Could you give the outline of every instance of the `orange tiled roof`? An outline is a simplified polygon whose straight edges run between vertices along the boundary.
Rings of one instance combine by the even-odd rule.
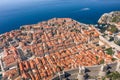
[[[84,27],[82,27],[82,25],[75,21],[69,18],[53,18],[55,19],[50,19],[52,20],[42,22],[35,25],[27,25],[20,30],[7,33],[4,34],[5,36],[6,37],[2,36],[0,37],[4,39],[0,41],[2,42],[1,43],[6,43],[10,37],[14,37],[17,38],[17,42],[14,44],[18,44],[20,49],[23,51],[23,55],[29,54],[31,53],[32,54],[32,58],[22,61],[18,60],[20,55],[17,51],[17,48],[19,47],[12,46],[11,48],[11,45],[5,48],[4,49],[4,54],[8,54],[3,59],[6,65],[9,65],[16,61],[16,58],[18,61],[18,65],[20,72],[20,76],[23,78],[27,79],[31,78],[33,80],[38,80],[42,79],[49,80],[58,72],[63,70],[67,70],[79,67],[80,66],[89,66],[99,64],[101,60],[106,59],[105,63],[106,62],[111,62],[112,56],[107,55],[106,56],[104,52],[96,47],[95,47],[91,49],[90,48],[96,45],[92,44],[94,45],[86,45],[87,42],[88,44],[88,40],[91,36],[92,38],[96,38],[100,35],[99,34],[93,27],[88,28]],[[96,55],[99,58],[97,59],[96,60]],[[28,50],[30,53],[27,53]],[[34,55],[35,58],[33,58],[33,55]],[[1,47],[2,45],[0,43],[0,45]]]

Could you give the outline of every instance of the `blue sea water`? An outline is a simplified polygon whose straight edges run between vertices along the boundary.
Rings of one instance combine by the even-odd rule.
[[[0,0],[0,34],[13,30],[18,29],[22,25],[29,24],[33,24],[37,23],[41,21],[47,20],[55,17],[59,18],[63,17],[67,17],[72,18],[80,22],[90,24],[96,24],[100,16],[104,13],[119,10],[120,12],[120,0]]]

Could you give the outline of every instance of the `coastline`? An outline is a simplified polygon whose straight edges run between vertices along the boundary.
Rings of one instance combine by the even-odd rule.
[[[30,79],[31,77],[26,74],[32,75],[37,77],[34,78],[40,79],[44,79],[48,80],[52,78],[57,73],[59,74],[60,71],[64,72],[64,71],[73,69],[78,68],[80,69],[79,74],[83,76],[87,73],[81,71],[85,71],[85,67],[88,66],[94,66],[103,64],[104,65],[109,64],[118,60],[119,60],[119,53],[115,54],[108,54],[105,50],[108,48],[113,47],[109,41],[105,42],[106,40],[103,36],[101,39],[101,37],[103,33],[99,32],[97,28],[90,24],[84,24],[70,18],[53,18],[46,21],[39,22],[36,24],[28,25],[24,25],[19,28],[21,29],[11,31],[6,33],[2,35],[0,35],[1,45],[1,50],[0,48],[1,53],[2,71],[5,72],[3,78],[7,78],[8,79],[11,74],[11,79],[18,78]],[[104,66],[101,66],[99,71],[100,77],[104,76],[108,73],[103,70]],[[41,72],[36,75],[38,76],[31,74],[37,72]],[[118,67],[120,66],[118,61],[118,63],[116,63]],[[115,47],[114,50],[116,49],[120,49]],[[113,72],[117,70],[115,68]],[[104,72],[104,75],[100,74]],[[41,76],[43,77],[38,77]]]

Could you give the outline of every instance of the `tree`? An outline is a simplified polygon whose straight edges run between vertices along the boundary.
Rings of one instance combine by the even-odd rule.
[[[112,48],[109,48],[105,50],[107,54],[112,55],[114,54],[114,50],[113,52]]]
[[[118,32],[118,28],[117,30],[116,26],[112,25],[108,28],[108,31],[113,32],[111,33],[115,33]]]
[[[117,58],[112,58],[112,61],[115,61],[116,59]]]
[[[116,71],[117,72],[113,72],[107,75],[107,78],[110,78],[112,80],[120,80],[120,73]]]
[[[98,58],[100,57],[96,56],[96,60],[100,59]]]
[[[113,16],[112,22],[119,22],[120,18],[119,16],[115,16],[114,18]]]
[[[111,36],[109,41],[113,41],[115,39],[112,37]]]
[[[104,64],[104,60],[103,58],[100,62],[100,64]]]
[[[115,43],[116,44],[120,46],[120,41],[114,41]]]

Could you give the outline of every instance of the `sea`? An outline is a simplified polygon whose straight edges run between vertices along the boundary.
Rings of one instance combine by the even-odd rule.
[[[11,31],[11,30],[15,30],[20,28],[20,26],[28,24],[35,24],[42,21],[48,20],[52,18],[71,18],[78,21],[82,23],[91,24],[97,24],[97,22],[100,17],[103,13],[107,13],[113,11],[120,11],[120,0],[0,0],[0,34]]]

